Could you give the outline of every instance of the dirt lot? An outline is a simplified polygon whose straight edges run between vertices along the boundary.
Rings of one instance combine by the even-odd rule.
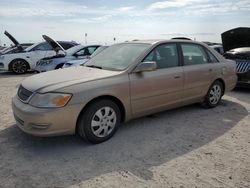
[[[27,76],[31,75],[18,76],[8,73],[0,73],[0,177],[0,187],[109,187],[173,187],[178,188],[201,187],[250,188],[250,90],[244,89],[237,89],[223,97],[222,104],[216,108],[206,110],[197,105],[193,105],[161,113],[151,117],[141,118],[122,125],[117,133],[110,141],[97,145],[91,145],[84,142],[77,136],[68,136],[49,138],[37,138],[25,134],[16,127],[12,114],[11,105],[11,98],[16,92],[16,86]]]

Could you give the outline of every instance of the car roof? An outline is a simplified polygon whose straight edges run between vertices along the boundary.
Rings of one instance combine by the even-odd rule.
[[[178,42],[189,43],[194,43],[204,45],[204,43],[199,42],[191,40],[181,39],[150,39],[148,40],[136,40],[125,42],[126,43],[138,43],[145,44],[149,44],[153,45],[159,43],[159,44],[164,43]]]

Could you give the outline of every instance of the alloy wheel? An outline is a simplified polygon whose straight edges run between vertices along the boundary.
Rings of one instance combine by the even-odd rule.
[[[13,73],[14,72],[20,74],[25,73],[27,70],[27,65],[24,61],[18,60],[14,62],[12,66]]]

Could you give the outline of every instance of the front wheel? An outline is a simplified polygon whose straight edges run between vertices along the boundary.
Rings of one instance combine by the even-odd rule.
[[[23,74],[27,72],[29,66],[27,62],[23,60],[19,59],[15,60],[11,63],[10,68],[11,71],[17,74]]]
[[[121,120],[121,116],[119,108],[113,101],[107,100],[100,100],[91,104],[87,108],[81,115],[77,124],[77,131],[80,136],[84,138],[88,141],[92,143],[100,143],[105,141],[112,137],[117,129],[119,125]]]
[[[212,108],[217,106],[220,102],[223,95],[223,86],[221,82],[219,81],[215,81],[209,89],[208,93],[207,94],[203,103],[204,106],[208,108]]]

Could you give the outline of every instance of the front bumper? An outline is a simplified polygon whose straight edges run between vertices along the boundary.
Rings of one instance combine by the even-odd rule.
[[[40,73],[49,71],[54,70],[55,70],[55,66],[48,65],[46,66],[42,65],[38,65],[35,67],[35,71]]]
[[[0,61],[0,70],[7,71],[9,70],[8,65],[7,65],[3,62]]]
[[[12,107],[14,116],[18,127],[23,131],[29,134],[37,136],[48,136],[65,135],[74,134],[78,116],[82,108],[81,104],[73,105],[67,105],[61,108],[39,108],[33,107],[20,101],[16,95],[12,100]]]

